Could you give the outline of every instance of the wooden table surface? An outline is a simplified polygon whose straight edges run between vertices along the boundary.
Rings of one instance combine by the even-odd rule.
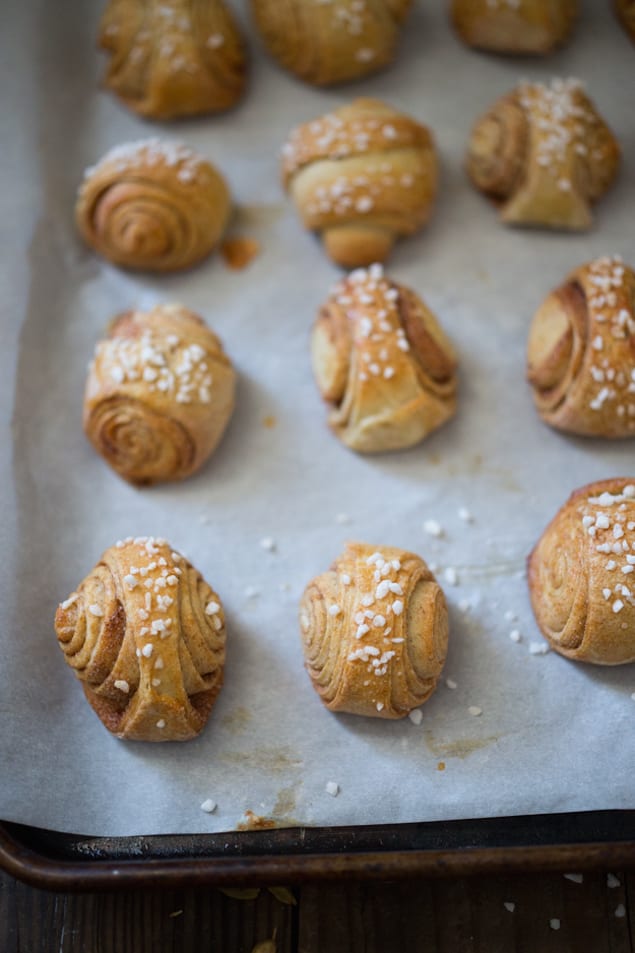
[[[289,886],[278,897],[263,887],[253,899],[231,897],[217,889],[150,891],[89,894],[56,894],[33,889],[0,872],[0,953],[200,953],[251,953],[255,945],[275,936],[275,944],[257,953],[312,953],[635,953],[631,924],[635,922],[635,873],[600,871],[577,876],[575,881],[558,873],[379,883],[358,882]]]

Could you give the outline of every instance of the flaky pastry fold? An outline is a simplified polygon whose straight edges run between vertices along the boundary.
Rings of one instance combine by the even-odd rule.
[[[57,609],[55,624],[58,641],[66,660],[81,683],[87,699],[107,729],[121,738],[146,741],[182,741],[194,737],[204,727],[222,684],[225,655],[225,619],[220,599],[195,568],[164,540],[151,537],[128,538],[111,547],[73,593]]]

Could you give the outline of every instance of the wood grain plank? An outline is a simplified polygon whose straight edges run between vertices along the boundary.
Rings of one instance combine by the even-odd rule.
[[[294,953],[296,908],[280,902],[264,888],[255,900],[238,900],[227,897],[217,889],[201,890],[141,891],[98,894],[58,894],[35,890],[0,872],[0,953],[202,953],[249,953],[258,942],[276,936],[277,953]]]

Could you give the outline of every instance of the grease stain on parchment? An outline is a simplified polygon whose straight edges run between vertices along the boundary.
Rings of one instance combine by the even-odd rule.
[[[243,752],[229,751],[221,753],[217,759],[227,764],[240,765],[251,770],[278,774],[286,771],[299,769],[304,762],[288,747],[261,747],[255,750]]]
[[[252,714],[246,707],[240,706],[230,712],[222,718],[222,725],[232,734],[243,734],[249,726],[252,720]]]
[[[445,742],[438,741],[430,730],[425,730],[424,733],[425,742],[430,751],[438,758],[466,758],[474,752],[498,741],[500,736],[494,735],[481,738],[467,738],[457,739],[453,741]]]

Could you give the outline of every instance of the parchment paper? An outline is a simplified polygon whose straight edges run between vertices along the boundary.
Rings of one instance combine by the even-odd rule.
[[[296,82],[261,55],[253,29],[250,95],[229,115],[166,126],[143,123],[97,87],[104,62],[94,48],[98,5],[15,3],[3,16],[3,251],[1,389],[13,431],[2,424],[0,751],[0,818],[97,836],[233,830],[247,808],[285,824],[347,825],[635,806],[634,667],[600,669],[529,651],[540,636],[531,615],[524,576],[524,558],[572,488],[601,477],[634,474],[633,442],[607,443],[559,436],[538,421],[523,376],[528,323],[541,300],[573,267],[599,254],[619,252],[633,264],[635,51],[603,3],[588,3],[570,47],[545,61],[489,58],[463,48],[450,31],[443,4],[416,4],[394,69],[347,88],[320,92]],[[412,451],[370,458],[353,455],[332,436],[309,368],[308,333],[316,311],[338,275],[313,237],[304,232],[278,184],[277,153],[290,127],[358,95],[380,96],[429,124],[436,134],[442,165],[441,191],[433,221],[423,234],[398,246],[388,272],[417,290],[440,318],[460,354],[460,410],[454,422]],[[107,546],[128,534],[162,534],[189,557],[220,593],[229,616],[226,684],[202,737],[186,744],[127,744],[110,736],[91,711],[55,643],[54,608],[83,578]],[[177,300],[202,314],[222,338],[240,373],[237,409],[223,443],[205,470],[184,484],[140,491],[127,486],[95,454],[81,432],[81,403],[87,361],[108,320],[119,311],[164,300]],[[451,641],[444,682],[424,708],[421,725],[331,715],[322,707],[303,670],[296,605],[306,582],[338,556],[346,538],[401,546],[458,575],[458,586],[444,584],[451,610]],[[461,168],[467,134],[473,119],[522,77],[547,79],[554,75],[579,75],[621,141],[625,159],[619,182],[597,208],[594,230],[582,236],[505,229],[486,200],[471,189]],[[84,169],[115,144],[157,134],[184,140],[217,163],[227,176],[240,210],[232,232],[258,239],[263,251],[246,271],[232,273],[217,256],[187,274],[166,277],[126,274],[101,261],[78,240],[72,221],[74,194]],[[443,538],[431,538],[421,527],[432,517],[446,530]],[[208,797],[219,805],[211,816],[199,808]],[[266,535],[276,540],[275,553],[259,545]],[[337,798],[325,793],[328,780],[341,786]],[[472,524],[458,517],[460,506],[473,512]]]

